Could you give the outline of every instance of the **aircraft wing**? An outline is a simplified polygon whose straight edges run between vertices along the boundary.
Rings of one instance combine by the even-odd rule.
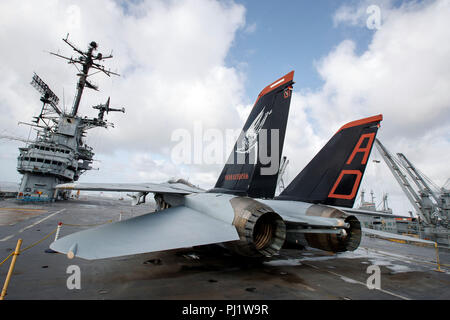
[[[62,238],[51,244],[50,248],[58,252],[67,253],[72,252],[75,256],[89,260],[106,258],[136,254],[166,250],[216,243],[239,240],[239,236],[234,226],[202,213],[184,206],[178,206],[154,213],[150,213],[126,220],[75,233]]]
[[[194,186],[190,186],[183,183],[142,183],[138,184],[118,183],[67,183],[65,184],[60,184],[55,187],[57,189],[83,190],[90,191],[106,191],[129,192],[159,193],[178,194],[186,195],[189,194],[194,193],[205,192],[203,190]]]

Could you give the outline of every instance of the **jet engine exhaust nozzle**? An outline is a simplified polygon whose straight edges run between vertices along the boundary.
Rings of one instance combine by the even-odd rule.
[[[362,234],[361,229],[360,221],[354,216],[347,216],[343,215],[340,219],[343,219],[345,223],[350,226],[348,228],[342,229],[346,231],[341,234],[329,234],[325,233],[321,234],[305,234],[305,238],[309,246],[322,250],[333,252],[339,252],[352,251],[356,250],[359,246],[361,239]]]
[[[283,245],[286,237],[286,227],[282,218],[269,207],[253,199],[249,198],[236,197],[231,200],[231,203],[235,212],[235,217],[233,223],[237,230],[240,237],[240,240],[229,243],[228,247],[241,255],[252,257],[260,257],[262,256],[269,257],[279,252]]]

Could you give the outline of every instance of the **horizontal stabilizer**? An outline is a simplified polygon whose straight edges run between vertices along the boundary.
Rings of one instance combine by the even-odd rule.
[[[110,224],[72,234],[53,242],[49,247],[53,250],[67,254],[71,251],[74,256],[90,260],[107,258],[166,250],[238,240],[239,236],[234,226],[183,206],[178,206],[154,213],[147,214],[123,221]]]
[[[415,242],[427,244],[434,246],[435,242],[418,238],[407,236],[400,235],[382,231],[365,228],[362,228],[362,231],[366,234],[374,235],[375,236],[386,239],[392,239],[401,240],[409,242]]]
[[[269,206],[282,217],[283,220],[287,223],[292,223],[304,225],[311,227],[320,227],[329,228],[342,227],[342,221],[336,217],[327,217],[317,216],[306,214],[311,206],[311,204],[302,202],[294,201],[263,200],[260,201]]]

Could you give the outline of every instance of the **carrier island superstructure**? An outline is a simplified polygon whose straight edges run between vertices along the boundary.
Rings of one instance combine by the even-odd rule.
[[[108,76],[119,75],[106,69],[101,63],[107,59],[112,58],[112,55],[104,56],[100,53],[95,54],[98,46],[94,41],[89,44],[87,51],[81,51],[66,38],[62,40],[76,52],[77,57],[68,57],[55,53],[50,53],[65,60],[70,64],[73,64],[78,70],[78,79],[74,101],[70,112],[66,112],[59,107],[59,99],[42,79],[35,73],[31,83],[41,94],[42,107],[40,114],[29,124],[38,132],[34,141],[28,141],[27,146],[19,148],[17,169],[22,175],[17,198],[24,201],[50,201],[60,198],[67,198],[69,194],[65,191],[55,191],[55,185],[62,183],[77,181],[82,173],[92,169],[93,158],[94,154],[92,147],[85,144],[84,140],[87,130],[97,127],[113,127],[112,123],[107,122],[104,115],[112,111],[125,112],[125,108],[117,109],[110,108],[110,97],[106,102],[92,107],[98,111],[98,116],[94,118],[83,117],[78,114],[82,95],[85,88],[92,89],[98,91],[98,87],[92,83],[89,77],[94,73],[102,73]],[[93,69],[92,74],[88,72]]]

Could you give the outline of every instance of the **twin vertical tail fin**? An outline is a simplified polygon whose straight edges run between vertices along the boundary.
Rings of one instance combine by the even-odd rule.
[[[294,70],[262,90],[258,97],[239,137],[214,187],[210,192],[228,193],[248,196],[254,198],[273,198],[275,194],[291,99]],[[346,207],[353,206],[382,117],[382,114],[351,122],[341,127],[323,148],[276,199],[283,200],[291,200]]]
[[[262,89],[258,97],[239,137],[220,175],[212,192],[228,193],[260,198],[273,198],[275,191],[284,141],[292,91],[294,70]]]
[[[280,200],[291,200],[346,207],[352,208],[360,185],[375,138],[377,131],[382,120],[382,114],[371,117],[351,122],[341,127],[339,130],[301,172],[297,176],[277,198]]]

